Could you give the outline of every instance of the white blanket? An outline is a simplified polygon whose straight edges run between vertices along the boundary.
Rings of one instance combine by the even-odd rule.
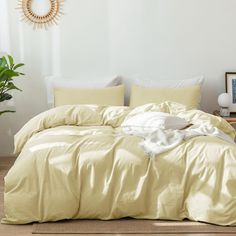
[[[151,158],[155,157],[156,155],[167,151],[172,149],[182,143],[182,142],[197,136],[212,136],[217,137],[227,142],[234,144],[234,140],[219,129],[210,125],[193,125],[185,129],[179,130],[181,129],[166,129],[163,125],[159,127],[155,126],[151,127],[150,122],[147,120],[150,118],[150,114],[147,114],[146,117],[148,119],[144,119],[145,113],[139,114],[132,118],[132,120],[136,119],[135,125],[131,125],[129,121],[126,120],[122,125],[123,129],[126,134],[139,136],[143,138],[140,144],[142,146],[146,153],[148,153]],[[152,116],[152,122],[157,123],[157,120],[163,119],[163,115],[160,119],[160,114],[156,113],[156,117]],[[140,117],[141,114],[142,119],[139,119]],[[156,122],[153,121],[156,119]]]

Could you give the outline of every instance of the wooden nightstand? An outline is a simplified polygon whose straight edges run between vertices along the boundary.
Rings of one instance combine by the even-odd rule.
[[[232,114],[228,117],[221,117],[224,119],[230,124],[236,124],[236,114]],[[216,110],[216,111],[213,112],[213,115],[218,116],[220,116],[220,112]]]

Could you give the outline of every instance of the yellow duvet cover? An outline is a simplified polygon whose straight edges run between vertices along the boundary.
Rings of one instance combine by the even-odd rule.
[[[1,223],[22,224],[33,222],[57,221],[64,219],[101,219],[105,220],[126,217],[149,219],[158,219],[181,220],[185,218],[196,221],[202,221],[222,225],[236,225],[236,146],[215,137],[202,136],[193,138],[180,144],[179,146],[152,159],[147,155],[139,145],[141,138],[124,134],[120,126],[126,117],[147,111],[157,111],[166,112],[184,118],[193,124],[212,124],[233,138],[235,137],[235,131],[229,124],[222,119],[197,110],[186,110],[184,106],[174,103],[167,102],[160,104],[149,104],[132,109],[125,107],[77,106],[63,106],[52,109],[37,116],[28,122],[18,133],[15,137],[15,151],[19,156],[5,178],[5,187],[4,200],[5,216]]]

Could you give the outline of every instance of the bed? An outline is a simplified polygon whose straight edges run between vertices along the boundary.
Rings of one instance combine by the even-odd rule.
[[[179,220],[188,219],[222,225],[236,225],[236,146],[218,137],[203,135],[184,140],[177,146],[167,151],[150,158],[140,144],[142,137],[125,133],[122,124],[127,117],[146,112],[164,112],[184,119],[191,124],[197,125],[202,124],[212,125],[232,139],[235,139],[235,131],[227,122],[222,119],[199,110],[187,110],[185,106],[171,102],[165,102],[160,104],[152,103],[134,108],[121,106],[75,105],[60,106],[42,113],[30,120],[15,136],[15,152],[19,154],[17,159],[5,178],[4,202],[5,216],[1,223],[14,224],[24,224],[32,222],[38,222],[57,221],[65,219],[98,219],[107,220],[128,217],[139,219],[158,219]]]

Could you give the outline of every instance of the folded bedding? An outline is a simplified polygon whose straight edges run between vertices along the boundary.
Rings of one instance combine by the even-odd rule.
[[[200,221],[223,225],[236,225],[236,146],[232,141],[235,137],[235,131],[224,119],[196,110],[187,110],[185,106],[171,102],[166,102],[159,104],[147,104],[136,108],[88,105],[70,105],[58,107],[40,114],[28,122],[15,136],[15,152],[18,156],[16,161],[5,177],[4,204],[5,216],[1,223],[16,224],[24,224],[32,222],[39,222],[56,221],[66,219],[100,219],[105,220],[129,217],[140,219],[157,219],[180,220],[187,218],[194,221]],[[159,152],[152,151],[152,158],[141,143],[150,142],[157,148],[164,143],[159,143],[162,135],[166,136],[166,144],[171,144],[169,135],[174,133],[183,134],[181,142],[169,149]],[[125,129],[130,120],[136,121],[139,114],[142,118],[143,125],[139,126],[138,122],[129,128],[130,133]],[[154,119],[153,113],[161,115],[162,119]],[[147,113],[151,121],[145,118]]]

